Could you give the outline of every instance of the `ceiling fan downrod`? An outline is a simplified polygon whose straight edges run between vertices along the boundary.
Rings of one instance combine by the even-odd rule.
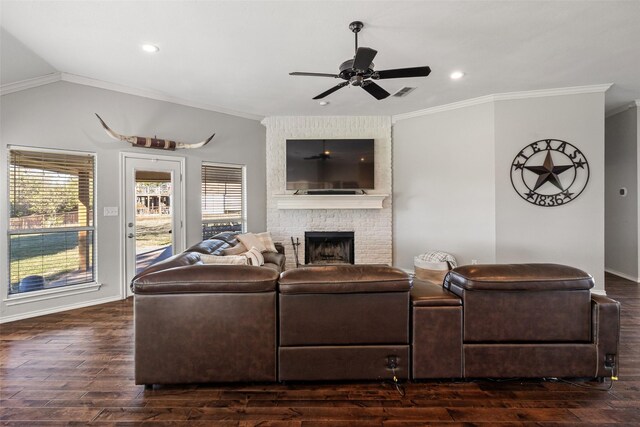
[[[349,28],[355,35],[355,51],[357,54],[358,46],[358,34],[362,29],[365,25],[360,21],[354,21],[349,24]]]

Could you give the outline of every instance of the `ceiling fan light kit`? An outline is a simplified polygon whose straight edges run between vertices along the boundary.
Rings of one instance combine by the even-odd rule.
[[[339,74],[304,72],[293,72],[289,75],[300,76],[309,76],[339,78],[345,81],[312,98],[315,100],[321,99],[344,87],[349,85],[363,88],[367,92],[378,100],[386,99],[391,94],[375,83],[373,80],[398,78],[425,77],[431,73],[430,67],[426,66],[396,69],[375,71],[373,60],[377,54],[376,50],[366,47],[358,47],[358,33],[364,28],[364,24],[360,21],[354,21],[349,25],[349,29],[355,34],[355,53],[354,58],[343,62],[339,67]]]

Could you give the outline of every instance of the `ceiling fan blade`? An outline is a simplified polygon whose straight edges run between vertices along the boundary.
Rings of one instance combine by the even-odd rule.
[[[377,71],[378,78],[381,79],[401,78],[416,77],[425,77],[429,75],[431,71],[430,67],[426,66],[421,67],[417,67],[386,70]]]
[[[387,98],[391,94],[375,83],[371,81],[366,81],[362,86],[362,88],[377,99],[380,100]]]
[[[323,73],[303,72],[292,72],[288,74],[294,76],[307,76],[326,77],[330,77],[337,78],[340,76],[336,74]]]
[[[365,71],[371,67],[371,64],[377,53],[377,51],[373,49],[365,47],[359,47],[356,52],[353,64],[353,69]]]
[[[315,100],[323,98],[338,90],[343,87],[348,85],[349,83],[350,82],[346,81],[339,84],[320,94],[313,98]]]

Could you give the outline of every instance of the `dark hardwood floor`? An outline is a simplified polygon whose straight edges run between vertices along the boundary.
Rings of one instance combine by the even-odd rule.
[[[381,383],[217,386],[175,386],[146,391],[133,383],[132,302],[124,301],[1,325],[0,338],[0,424],[5,425],[66,425],[109,424],[128,425],[142,422],[158,425],[322,425],[456,425],[508,425],[525,424],[540,425],[595,424],[640,425],[640,285],[608,275],[606,279],[607,294],[622,303],[621,347],[619,379],[610,391],[600,391],[552,381],[521,381],[425,382],[406,385],[406,397],[402,398],[393,387]],[[597,387],[608,385],[591,382],[582,385]]]

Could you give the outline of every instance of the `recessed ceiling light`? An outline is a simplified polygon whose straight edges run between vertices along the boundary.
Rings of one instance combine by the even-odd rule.
[[[319,105],[322,106],[326,106],[330,103],[327,101],[319,101]]]
[[[159,51],[159,47],[155,45],[151,44],[143,44],[142,46],[142,50],[149,53],[155,53]]]
[[[451,73],[450,76],[451,79],[456,80],[462,78],[465,74],[464,72],[460,71],[455,71]]]

